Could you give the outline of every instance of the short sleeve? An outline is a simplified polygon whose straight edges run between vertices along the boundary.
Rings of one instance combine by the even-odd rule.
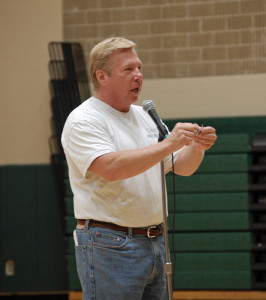
[[[87,170],[93,161],[98,157],[104,154],[110,153],[116,150],[113,143],[112,138],[112,133],[106,128],[104,123],[102,123],[98,120],[94,119],[94,120],[78,122],[72,125],[68,132],[65,132],[62,138],[62,143],[65,152],[68,158],[72,160],[75,165],[83,175],[85,177]]]

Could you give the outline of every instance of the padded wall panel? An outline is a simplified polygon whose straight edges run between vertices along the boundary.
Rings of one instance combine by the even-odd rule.
[[[0,292],[23,292],[67,290],[67,274],[65,256],[63,213],[62,206],[59,202],[54,188],[52,171],[50,165],[36,165],[34,166],[6,166],[0,167],[0,241],[0,258],[1,262],[0,285]],[[8,260],[14,261],[14,275],[8,276],[5,272],[5,265]]]
[[[224,231],[249,230],[250,226],[250,216],[248,212],[227,212],[225,213],[185,213],[183,214],[179,213],[175,215],[175,226],[174,230],[177,231]],[[170,224],[173,224],[173,215],[169,214],[168,218],[168,222],[169,228],[173,229]]]
[[[194,272],[198,271],[208,272],[217,271],[221,272],[228,271],[249,271],[251,268],[251,260],[252,260],[250,252],[218,252],[214,253],[210,252],[205,252],[203,253],[176,253],[176,263],[178,271],[189,271]]]
[[[185,192],[190,193],[213,192],[244,192],[248,191],[249,185],[249,177],[247,173],[231,173],[227,174],[196,174],[190,177],[179,176],[175,176],[175,187],[176,193],[183,193]],[[173,191],[173,186],[172,179],[170,174],[166,175],[166,181],[168,193]]]
[[[253,235],[249,232],[187,232],[182,233],[176,233],[175,232],[173,236],[171,232],[169,235],[169,247],[171,251],[175,250],[175,252],[223,252],[244,251],[248,252],[252,249],[252,245],[254,241]],[[174,244],[174,249],[172,248]]]
[[[236,172],[234,173],[241,172],[248,172],[249,162],[250,164],[250,159],[249,155],[245,153],[237,154],[230,154],[226,153],[228,154],[206,154],[202,163],[196,173],[198,174],[201,173],[225,173]]]
[[[247,192],[239,193],[232,192],[230,193],[213,193],[175,194],[175,205],[174,202],[174,193],[168,193],[168,207],[170,212],[176,211],[177,212],[207,212],[230,211],[247,211],[249,208],[250,201],[250,196]]]
[[[175,289],[194,290],[250,290],[252,285],[252,275],[251,271],[222,271],[224,272],[217,271],[213,271],[209,272],[205,271],[194,272],[188,271],[176,271],[174,285]]]

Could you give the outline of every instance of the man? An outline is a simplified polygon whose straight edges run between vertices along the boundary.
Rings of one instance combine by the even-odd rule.
[[[92,49],[90,59],[90,74],[95,90],[95,96],[84,102],[69,115],[62,134],[62,141],[68,164],[71,187],[74,195],[74,212],[78,221],[77,228],[74,232],[77,268],[83,291],[83,299],[112,300],[168,299],[166,277],[164,273],[164,247],[162,223],[163,221],[161,195],[160,161],[164,160],[166,173],[171,170],[171,153],[174,153],[174,170],[178,175],[189,176],[195,172],[203,159],[204,151],[210,148],[216,140],[215,128],[209,127],[200,128],[197,124],[185,123],[178,123],[170,134],[168,138],[158,143],[158,130],[150,116],[139,106],[133,105],[138,99],[142,86],[142,64],[135,50],[135,44],[131,41],[119,37],[105,40],[98,44]]]

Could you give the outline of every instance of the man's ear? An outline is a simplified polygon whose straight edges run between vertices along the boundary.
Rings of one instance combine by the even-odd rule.
[[[101,70],[97,70],[96,73],[96,77],[100,86],[105,86],[108,78],[109,77],[105,71]]]

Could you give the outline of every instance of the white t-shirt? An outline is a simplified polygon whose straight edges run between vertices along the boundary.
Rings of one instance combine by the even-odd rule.
[[[103,178],[87,170],[94,159],[102,155],[116,151],[143,148],[158,142],[158,131],[156,125],[147,113],[140,106],[132,105],[129,112],[123,113],[116,110],[110,106],[92,96],[71,112],[65,124],[62,136],[62,143],[68,163],[70,184],[74,195],[74,211],[76,219],[92,219],[100,221],[110,222],[118,225],[130,227],[144,227],[152,225],[159,224],[163,221],[162,208],[161,175],[160,163],[141,174],[127,179],[109,182]],[[171,167],[171,156],[165,159],[165,171],[167,172]]]

